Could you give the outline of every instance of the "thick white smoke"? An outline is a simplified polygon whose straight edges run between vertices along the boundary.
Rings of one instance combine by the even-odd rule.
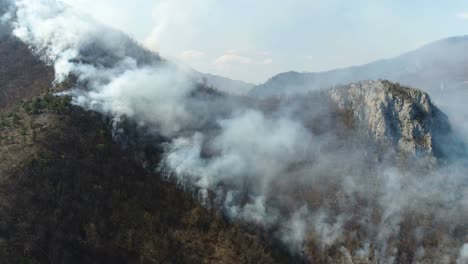
[[[460,250],[459,258],[457,260],[457,264],[467,264],[468,262],[468,243],[466,244],[463,245],[463,246]]]
[[[72,12],[68,7],[58,2],[51,4],[45,1],[16,1],[17,10],[15,14],[14,27],[13,33],[24,42],[30,44],[34,50],[44,56],[44,59],[54,64],[58,79],[64,79],[70,72],[73,66],[68,61],[75,59],[79,56],[80,48],[85,45],[87,41],[99,38],[101,28],[96,27],[89,19],[83,19],[84,15],[76,12]]]
[[[196,193],[206,205],[218,207],[229,217],[257,224],[271,231],[296,253],[305,250],[310,242],[323,251],[336,247],[343,258],[350,259],[357,256],[364,259],[373,257],[382,263],[392,263],[401,257],[398,240],[402,237],[411,239],[410,244],[418,249],[411,262],[418,263],[439,262],[445,259],[466,261],[466,245],[460,250],[468,235],[464,223],[468,216],[468,173],[463,164],[456,163],[433,171],[399,169],[392,158],[377,158],[374,144],[354,134],[356,142],[342,135],[344,128],[326,122],[332,110],[325,100],[318,99],[317,104],[292,98],[292,103],[252,102],[253,99],[239,97],[227,98],[214,92],[199,90],[192,75],[146,51],[126,36],[101,25],[90,18],[55,0],[16,0],[11,11],[1,17],[13,26],[13,34],[26,43],[47,62],[54,66],[59,82],[71,75],[78,77],[77,86],[70,91],[75,103],[83,107],[101,112],[116,120],[128,119],[155,135],[167,138],[163,164],[171,170],[171,174],[183,187]],[[426,248],[424,243],[433,236],[436,246]],[[421,222],[410,217],[414,215],[428,218]],[[326,132],[311,133],[313,129]],[[356,245],[349,241],[360,241]]]

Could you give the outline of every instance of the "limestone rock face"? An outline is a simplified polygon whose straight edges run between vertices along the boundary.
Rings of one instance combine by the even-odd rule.
[[[442,142],[451,131],[447,116],[432,103],[429,95],[416,89],[404,87],[387,81],[365,81],[345,86],[332,88],[329,93],[332,99],[337,105],[339,110],[351,112],[355,122],[380,143],[396,146],[397,150],[422,156],[437,158],[442,155]]]

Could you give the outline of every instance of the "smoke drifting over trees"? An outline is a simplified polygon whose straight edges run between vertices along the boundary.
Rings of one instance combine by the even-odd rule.
[[[363,83],[374,89],[355,100],[371,100],[374,104],[344,107],[325,89],[304,95],[261,99],[227,95],[198,82],[198,77],[146,50],[125,35],[100,24],[59,2],[40,0],[18,0],[1,4],[3,27],[24,42],[40,57],[55,68],[57,83],[71,76],[77,77],[76,86],[68,92],[76,105],[105,114],[110,120],[115,138],[144,162],[151,163],[150,156],[141,153],[141,149],[160,148],[164,150],[164,164],[153,164],[147,168],[166,171],[167,177],[195,195],[207,206],[217,208],[231,219],[255,224],[269,231],[295,254],[302,254],[311,261],[326,262],[331,258],[366,263],[467,263],[468,171],[459,138],[464,138],[461,130],[452,131],[449,122],[435,105],[429,104],[428,109],[420,110],[418,97],[405,88],[386,82]],[[398,148],[393,141],[405,140],[400,130],[408,127],[401,123],[417,121],[439,131],[427,133],[422,137],[415,136],[407,140],[427,140],[432,144],[416,142],[424,151],[407,152]],[[394,114],[387,124],[380,126],[386,131],[395,131],[382,141],[371,132],[388,112]],[[438,136],[448,139],[442,156],[436,156],[427,151]],[[337,94],[349,92],[354,86],[344,86],[333,89]],[[397,113],[407,108],[410,112],[405,120]],[[379,118],[368,123],[373,113]],[[411,130],[411,135],[425,130]],[[375,113],[380,106],[385,110]]]

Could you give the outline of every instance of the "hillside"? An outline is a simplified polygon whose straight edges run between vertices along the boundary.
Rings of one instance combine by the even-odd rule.
[[[22,108],[2,116],[1,139],[0,143],[1,201],[0,212],[1,258],[9,263],[95,263],[242,263],[250,262],[261,263],[280,262],[277,255],[261,241],[257,235],[247,233],[240,228],[226,223],[223,219],[198,205],[189,194],[185,194],[173,185],[162,182],[158,176],[149,174],[137,163],[131,159],[113,142],[100,116],[68,105],[67,98],[56,98],[52,96],[44,96],[25,103]]]
[[[0,38],[0,109],[9,106],[22,99],[27,99],[39,94],[43,91],[50,87],[51,83],[54,79],[54,73],[52,68],[45,65],[37,58],[31,55],[27,46],[23,43],[15,38],[8,36],[4,36]]]
[[[44,0],[9,2],[11,9],[2,20],[32,52],[24,56],[37,56],[54,67],[56,82],[66,81],[55,86],[37,87],[29,81],[23,86],[38,89],[23,96],[9,97],[0,117],[0,260],[16,263],[274,263],[402,264],[463,263],[468,242],[467,162],[464,142],[454,124],[429,94],[421,90],[385,80],[361,81],[296,94],[260,97],[227,93],[194,73],[149,51],[124,33],[114,30],[60,2]],[[12,75],[11,82],[24,78],[28,68],[19,55],[16,75]],[[293,79],[302,90],[307,78],[298,73]],[[47,82],[47,74],[40,74],[37,79]]]
[[[47,89],[31,99],[9,100],[10,105],[1,117],[0,164],[1,181],[0,186],[0,256],[9,263],[166,263],[298,263],[300,259],[291,259],[278,244],[280,222],[264,229],[254,225],[248,228],[230,223],[224,219],[226,211],[209,210],[201,206],[192,193],[164,180],[167,175],[148,173],[164,158],[160,145],[131,121],[121,123],[117,133],[109,131],[109,120],[100,114],[71,105],[68,97],[54,97]],[[321,154],[328,160],[310,161],[285,160],[286,168],[273,183],[277,192],[268,194],[269,206],[284,213],[285,218],[304,202],[311,213],[304,221],[311,228],[305,230],[299,258],[307,263],[379,263],[381,259],[394,254],[381,245],[388,243],[396,252],[396,263],[432,263],[445,253],[451,261],[455,259],[457,247],[465,240],[466,223],[454,219],[463,219],[464,211],[452,212],[456,216],[441,220],[432,210],[444,202],[438,198],[420,201],[418,195],[413,202],[411,213],[402,208],[397,229],[387,236],[383,227],[395,228],[394,215],[388,213],[387,203],[397,203],[392,195],[409,196],[405,191],[393,190],[382,197],[377,186],[387,187],[385,177],[379,169],[381,158],[390,163],[387,151],[379,147],[380,142],[395,149],[397,155],[405,152],[443,158],[437,151],[437,128],[445,139],[451,132],[445,116],[433,105],[427,95],[417,90],[382,81],[358,83],[336,88],[326,93],[310,93],[306,96],[289,97],[267,100],[228,96],[211,88],[201,87],[189,95],[205,104],[206,109],[215,108],[223,110],[206,117],[206,123],[197,123],[206,134],[215,133],[219,129],[212,121],[233,111],[233,107],[253,107],[269,116],[287,110],[298,115],[294,117],[303,122],[315,137],[325,139]],[[375,191],[366,194],[351,187],[341,171],[347,168],[365,188]],[[426,174],[428,169],[406,163],[401,165],[404,172],[422,170]],[[359,157],[359,161],[345,161],[337,151],[345,154],[350,150]],[[307,180],[285,183],[284,179],[294,179],[303,172],[307,172]],[[419,246],[432,250],[423,255],[414,253]],[[207,159],[216,155],[207,149],[202,158]],[[422,185],[428,176],[419,177],[412,175]],[[327,215],[325,219],[317,220],[316,212]],[[211,190],[213,194],[225,189],[221,183],[221,189]],[[341,166],[332,165],[336,160],[341,160]]]
[[[280,144],[279,151],[275,149],[276,142],[268,138],[285,129],[277,124],[270,130],[264,131],[248,119],[257,131],[236,132],[235,143],[220,151],[213,146],[223,132],[221,128],[209,123],[198,130],[205,135],[214,135],[193,151],[189,142],[189,148],[179,147],[166,153],[164,163],[171,172],[169,178],[197,196],[203,202],[238,220],[263,226],[279,240],[293,247],[295,253],[300,247],[301,257],[309,263],[383,263],[390,258],[396,263],[438,263],[443,256],[455,262],[458,248],[466,241],[467,227],[463,219],[468,213],[458,199],[445,203],[442,193],[448,177],[459,178],[455,172],[451,175],[439,174],[438,169],[452,162],[452,155],[464,155],[463,143],[454,135],[446,115],[433,104],[428,94],[415,89],[384,81],[364,81],[298,96],[268,98],[263,100],[249,99],[249,106],[270,117],[288,112],[307,129],[307,134],[300,134],[297,145]],[[153,155],[160,147],[154,137],[145,133],[145,129],[120,122],[114,128],[125,147],[143,164],[154,169],[160,168],[160,163],[154,163]],[[233,98],[215,91],[202,89],[196,93],[197,98],[208,104],[207,108],[219,105],[231,105]],[[296,154],[311,144],[314,148],[311,154]],[[229,162],[233,155],[238,160],[239,167],[233,167]],[[268,202],[260,205],[255,204],[257,196]],[[171,163],[180,150],[181,159]],[[297,136],[289,132],[286,141]],[[420,255],[416,252],[421,248],[428,251]],[[244,156],[235,156],[238,147]],[[232,129],[245,129],[237,123]],[[266,191],[257,189],[258,185],[265,186]],[[454,192],[460,196],[461,187]],[[280,157],[274,165],[275,155]],[[257,158],[262,154],[269,158]],[[460,186],[466,185],[461,178]],[[254,143],[257,149],[249,148]],[[246,165],[250,160],[255,164]],[[229,167],[223,167],[225,161]]]
[[[200,206],[198,202],[172,184],[162,181],[161,177],[147,172],[114,142],[101,115],[72,106],[68,97],[59,98],[50,94],[50,86],[46,84],[53,72],[34,58],[24,47],[12,40],[2,43],[2,62],[8,59],[8,67],[1,68],[9,72],[8,78],[0,87],[4,104],[0,120],[0,255],[3,263],[248,263],[273,263],[290,262],[280,249],[261,237],[256,231],[248,232],[243,228],[226,222],[222,217]],[[10,87],[21,89],[18,93]]]
[[[416,50],[391,59],[380,60],[375,62],[364,65],[322,72],[311,73],[305,72],[301,73],[297,72],[291,72],[281,73],[271,78],[265,83],[253,88],[251,94],[257,96],[265,96],[281,94],[287,94],[327,88],[331,86],[366,80],[385,79],[405,85],[419,88],[431,93],[442,93],[444,89],[452,89],[467,88],[466,83],[468,78],[468,74],[465,69],[468,64],[468,36],[462,36],[445,39],[435,42],[422,47]]]

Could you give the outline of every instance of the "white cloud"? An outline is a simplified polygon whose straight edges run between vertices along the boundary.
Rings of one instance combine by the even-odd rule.
[[[458,18],[464,20],[468,20],[468,12],[460,12],[462,13],[458,13],[457,16]]]
[[[183,51],[181,55],[181,58],[185,60],[191,60],[200,59],[204,57],[205,55],[205,53],[201,51],[197,50],[185,50],[187,51]]]
[[[214,64],[222,66],[226,66],[236,64],[252,64],[253,60],[249,57],[243,56],[228,52],[228,53],[223,55],[219,57],[215,60]]]
[[[460,249],[459,258],[457,260],[457,264],[464,264],[468,263],[468,243],[467,243],[463,245],[464,246]]]
[[[264,60],[263,63],[265,65],[269,65],[273,63],[273,59],[272,58],[268,58]]]
[[[244,65],[248,64],[255,65],[269,65],[273,63],[273,59],[270,57],[265,57],[265,55],[261,55],[257,52],[249,53],[250,52],[239,54],[238,50],[232,49],[225,51],[225,53],[214,61],[214,64],[218,66],[225,66]],[[261,54],[266,54],[265,52]]]

